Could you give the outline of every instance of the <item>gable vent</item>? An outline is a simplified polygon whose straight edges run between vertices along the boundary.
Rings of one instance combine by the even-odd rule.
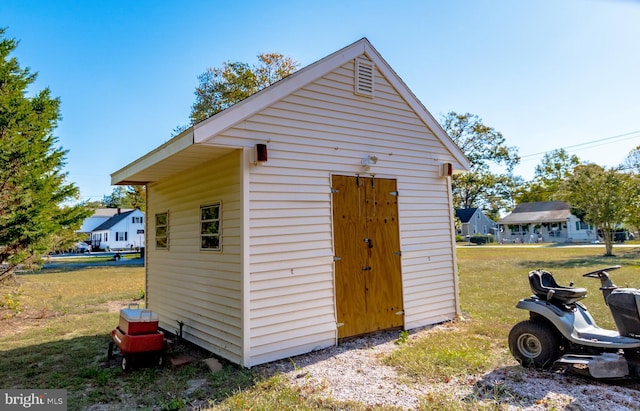
[[[374,91],[374,65],[372,61],[361,58],[357,58],[355,61],[355,94],[369,97],[373,97]]]

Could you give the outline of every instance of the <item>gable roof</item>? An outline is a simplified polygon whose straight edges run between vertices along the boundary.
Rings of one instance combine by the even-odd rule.
[[[119,170],[111,174],[111,183],[115,185],[144,184],[163,178],[192,165],[225,155],[236,148],[215,145],[216,136],[294,92],[361,55],[367,56],[418,116],[429,128],[450,153],[455,161],[453,165],[454,169],[465,171],[470,167],[468,159],[434,118],[375,49],[365,37],[356,42],[323,58],[307,66],[203,121],[189,128],[149,153]]]
[[[97,208],[96,210],[95,208],[93,215],[90,217],[112,217],[120,212],[126,212],[131,211],[134,209],[114,208]]]
[[[455,212],[456,215],[461,222],[462,223],[468,223],[469,221],[478,209],[479,208],[467,208],[463,209],[456,209]]]
[[[94,231],[102,231],[107,230],[111,228],[124,219],[136,211],[135,209],[130,211],[118,214],[115,215],[106,221],[101,224],[97,227],[92,230]]]
[[[535,202],[519,204],[511,213],[499,221],[499,224],[532,224],[546,222],[564,222],[570,215],[570,206],[566,203],[562,201],[550,201],[548,202]]]

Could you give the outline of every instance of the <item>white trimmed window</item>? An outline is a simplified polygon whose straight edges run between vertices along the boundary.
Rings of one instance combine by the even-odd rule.
[[[163,213],[159,213],[155,215],[155,239],[156,249],[168,249],[169,243],[169,216],[167,211]]]
[[[221,251],[221,203],[215,203],[210,205],[200,206],[200,246],[202,250],[208,250]]]

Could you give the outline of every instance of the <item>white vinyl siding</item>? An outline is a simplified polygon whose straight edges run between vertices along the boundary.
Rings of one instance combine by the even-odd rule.
[[[241,325],[240,222],[240,163],[241,151],[237,150],[224,157],[198,165],[187,171],[158,183],[149,183],[147,192],[150,215],[169,210],[170,247],[168,251],[151,249],[147,264],[147,295],[149,308],[157,312],[160,320],[160,326],[172,332],[178,329],[178,321],[184,322],[183,333],[188,340],[238,364],[242,362],[241,335]],[[224,238],[224,251],[213,253],[201,250],[201,205],[212,204],[219,201],[224,205],[224,217],[221,221]]]
[[[169,211],[170,250],[149,250],[147,294],[149,308],[158,312],[161,326],[172,332],[182,320],[185,338],[233,362],[249,367],[336,344],[337,332],[335,310],[331,174],[352,175],[363,174],[362,159],[372,155],[379,159],[369,172],[380,178],[397,179],[405,322],[406,329],[453,319],[457,312],[455,254],[448,180],[440,176],[442,162],[456,162],[454,157],[378,69],[374,68],[374,97],[354,95],[354,64],[352,60],[279,100],[211,138],[194,138],[194,146],[174,154],[183,159],[197,159],[198,148],[206,152],[216,146],[234,150],[231,154],[194,161],[191,169],[173,172],[162,167],[163,178],[147,185],[149,216]],[[201,249],[200,207],[219,201],[224,205],[222,224],[223,248],[220,253]],[[268,162],[256,164],[245,155],[259,143],[268,145]],[[216,124],[214,118],[195,128],[194,135]]]
[[[332,173],[354,175],[362,172],[361,159],[373,154],[380,160],[370,169],[377,177],[398,179],[405,319],[405,328],[411,328],[455,318],[456,312],[452,231],[447,180],[439,176],[442,162],[452,160],[451,155],[379,72],[375,73],[375,99],[353,95],[354,64],[350,62],[212,139],[212,143],[228,146],[251,146],[252,142],[261,142],[268,136],[269,160],[263,165],[250,167],[250,264],[251,268],[249,332],[252,358],[246,359],[244,365],[249,366],[305,352],[335,343],[336,333],[334,299],[330,177]]]

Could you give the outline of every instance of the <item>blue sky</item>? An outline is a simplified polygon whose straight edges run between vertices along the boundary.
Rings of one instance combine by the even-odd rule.
[[[518,147],[523,160],[515,172],[529,180],[543,153],[562,147],[584,160],[607,166],[617,165],[640,141],[640,0],[461,0],[369,1],[330,0],[316,1],[187,1],[140,0],[136,1],[2,0],[0,4],[0,27],[8,28],[6,35],[21,41],[14,54],[22,65],[40,73],[34,89],[50,88],[53,95],[61,97],[63,118],[56,132],[62,147],[68,151],[66,168],[69,180],[80,187],[82,200],[99,199],[112,192],[109,175],[169,139],[174,126],[187,123],[198,74],[225,61],[255,62],[261,52],[280,52],[306,65],[366,36],[436,119],[450,111],[474,113],[505,136],[509,145]]]

